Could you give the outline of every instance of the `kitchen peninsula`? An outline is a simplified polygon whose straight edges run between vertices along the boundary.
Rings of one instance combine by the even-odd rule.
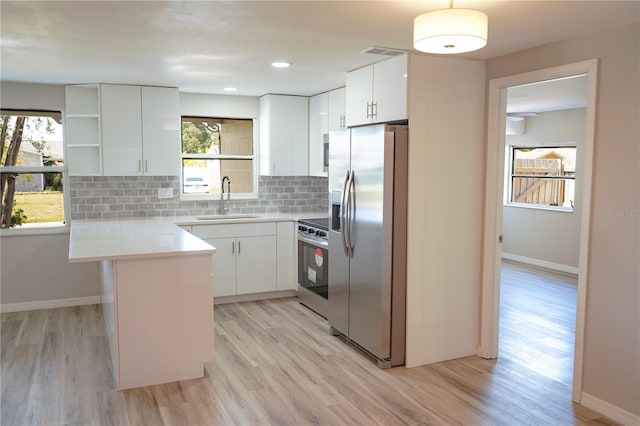
[[[93,221],[72,221],[70,236],[69,262],[101,262],[101,301],[109,342],[116,386],[119,390],[202,377],[204,373],[203,364],[213,359],[212,256],[217,249],[173,224],[160,221],[135,220]]]

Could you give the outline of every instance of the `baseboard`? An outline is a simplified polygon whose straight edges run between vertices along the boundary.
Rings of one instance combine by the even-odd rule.
[[[0,313],[16,312],[23,311],[58,308],[96,304],[100,304],[100,296],[90,296],[86,297],[60,299],[49,300],[13,303],[0,304]]]
[[[589,394],[582,392],[581,395],[581,405],[597,412],[625,426],[638,425],[640,424],[640,416],[632,413]]]
[[[283,290],[281,291],[276,291],[259,293],[238,295],[221,297],[214,297],[214,305],[218,304],[233,303],[262,300],[280,298],[291,297],[295,297],[298,295],[297,290]]]
[[[533,266],[569,274],[574,276],[578,276],[578,267],[574,267],[557,263],[551,262],[529,257],[502,252],[502,259],[510,260]]]

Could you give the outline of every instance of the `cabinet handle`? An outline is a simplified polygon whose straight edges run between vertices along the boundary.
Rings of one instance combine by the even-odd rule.
[[[145,174],[148,170],[147,163],[147,160],[145,160],[144,164],[144,168]]]
[[[369,119],[373,116],[371,114],[372,108],[372,104],[369,102],[367,102],[367,114],[366,118]]]
[[[241,252],[241,243],[242,242],[238,241],[238,254],[242,253]]]
[[[138,171],[140,172],[142,171],[141,164],[141,160],[139,160],[138,163]]]
[[[370,118],[377,118],[377,102],[372,102],[372,117]]]

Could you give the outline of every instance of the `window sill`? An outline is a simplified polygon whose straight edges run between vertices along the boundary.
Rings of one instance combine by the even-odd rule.
[[[503,207],[511,207],[527,209],[540,210],[551,211],[565,213],[573,213],[575,208],[567,207],[547,206],[527,204],[521,203],[505,203]]]
[[[0,229],[0,236],[3,237],[25,236],[44,235],[50,235],[69,234],[70,230],[70,226],[67,224],[52,225],[48,224],[28,224],[23,226],[5,229]]]

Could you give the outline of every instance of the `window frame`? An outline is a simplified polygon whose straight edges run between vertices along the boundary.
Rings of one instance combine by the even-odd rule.
[[[515,202],[511,201],[513,194],[513,179],[520,177],[528,178],[532,176],[518,174],[517,176],[513,171],[514,165],[514,154],[516,149],[548,149],[552,150],[556,148],[574,148],[576,151],[576,165],[577,167],[578,150],[577,143],[555,143],[551,145],[508,144],[506,147],[506,155],[509,160],[505,162],[505,187],[503,201],[504,207],[512,207],[530,209],[553,211],[567,213],[573,213],[575,208],[577,192],[574,185],[574,202],[572,207],[545,205],[539,204]],[[536,178],[541,178],[547,180],[571,180],[577,183],[577,169],[573,176],[547,176],[535,175]]]
[[[252,160],[252,182],[253,192],[249,193],[234,193],[232,189],[230,199],[245,200],[258,199],[258,160],[259,156],[258,151],[258,142],[259,132],[257,119],[252,117],[227,117],[208,115],[183,114],[180,118],[180,179],[179,183],[180,187],[179,192],[181,201],[197,200],[219,200],[220,196],[216,194],[188,193],[184,193],[184,169],[183,160],[187,159],[202,160]],[[234,155],[212,154],[184,154],[182,151],[182,124],[184,118],[189,118],[212,119],[221,120],[225,119],[232,120],[251,120],[252,124],[253,142],[253,155]]]
[[[70,228],[70,207],[69,182],[67,168],[67,146],[64,126],[65,120],[65,115],[63,111],[39,109],[22,109],[2,108],[2,112],[11,112],[12,117],[22,115],[34,117],[42,117],[56,115],[60,115],[61,125],[63,162],[63,166],[0,166],[0,174],[7,174],[16,173],[20,174],[61,173],[63,181],[62,191],[63,201],[63,221],[60,223],[53,223],[49,222],[41,225],[37,223],[33,223],[26,227],[22,226],[11,228],[0,228],[0,236],[35,235],[69,234]]]

